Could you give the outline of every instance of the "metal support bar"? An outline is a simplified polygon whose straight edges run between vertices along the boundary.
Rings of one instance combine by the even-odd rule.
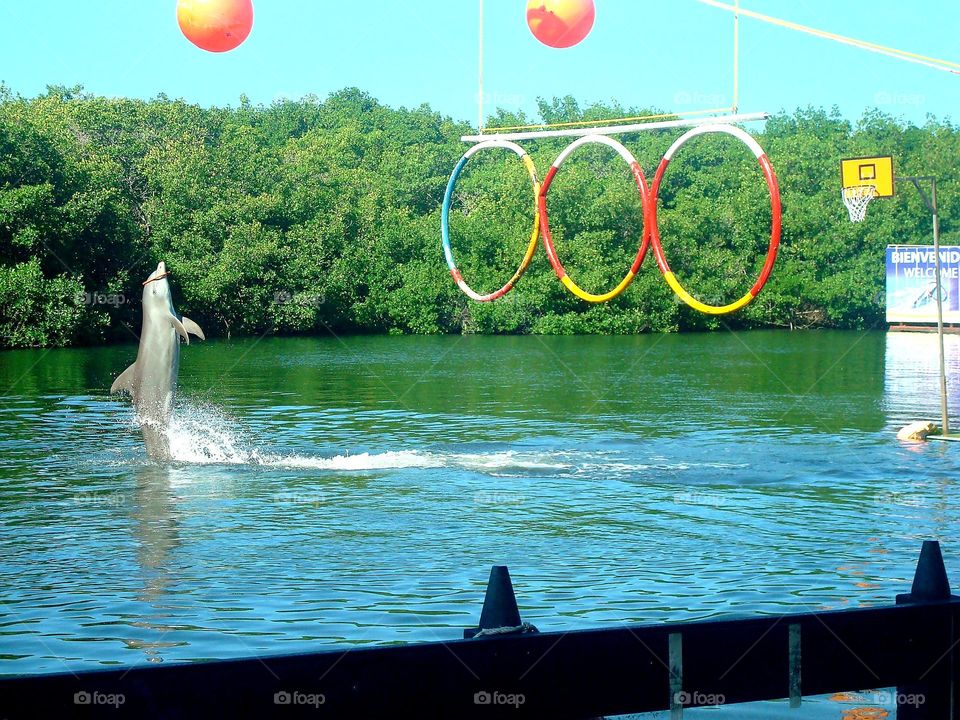
[[[917,190],[926,206],[932,213],[936,213],[936,208],[934,204],[924,191],[920,183],[927,182],[936,183],[936,178],[932,176],[896,176],[894,182],[907,181],[911,182]]]
[[[800,708],[802,703],[802,669],[801,624],[789,624],[789,691],[790,709]]]
[[[484,108],[485,103],[484,92],[484,0],[479,0],[479,44],[478,67],[478,94],[477,98],[478,108],[478,132],[482,133],[484,128],[485,121]]]
[[[937,179],[933,176],[896,177],[897,181],[902,180],[911,182],[917,190],[927,208],[932,214],[935,263],[935,288],[937,304],[937,318],[939,349],[940,398],[941,404],[942,437],[949,437],[950,433],[944,338],[942,270],[940,251],[940,228],[937,197]],[[931,189],[929,198],[921,187],[921,182],[929,182]]]
[[[669,688],[670,696],[669,700],[670,706],[671,720],[682,720],[684,707],[683,686],[683,635],[679,633],[673,633],[668,636],[669,656]]]
[[[770,117],[770,113],[752,113],[748,114],[733,114],[703,118],[694,118],[655,122],[608,126],[516,132],[512,133],[493,133],[481,135],[468,135],[461,138],[464,142],[475,143],[492,140],[505,141],[516,141],[563,137],[581,137],[589,135],[613,135],[679,128],[693,127],[715,123],[734,124],[763,121]]]
[[[734,26],[733,43],[733,73],[732,112],[737,113],[739,108],[740,80],[740,0],[735,0]]]

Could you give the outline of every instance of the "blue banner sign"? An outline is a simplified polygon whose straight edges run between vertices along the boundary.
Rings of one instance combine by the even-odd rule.
[[[887,247],[886,260],[886,318],[888,323],[937,323],[937,315],[935,255],[933,247],[925,245],[896,245]],[[941,294],[943,301],[943,320],[947,323],[960,323],[960,246],[941,246],[940,251],[942,281]]]

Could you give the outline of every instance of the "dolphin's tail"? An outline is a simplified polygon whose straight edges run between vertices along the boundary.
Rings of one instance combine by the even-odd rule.
[[[172,455],[168,436],[165,428],[158,427],[148,423],[143,423],[141,428],[148,456],[153,460],[159,462],[168,462],[172,460]]]

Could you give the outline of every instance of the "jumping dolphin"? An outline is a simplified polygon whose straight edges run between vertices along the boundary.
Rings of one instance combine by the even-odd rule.
[[[143,284],[142,302],[143,316],[142,330],[136,361],[119,376],[111,387],[111,394],[122,391],[130,394],[135,408],[149,458],[160,461],[169,461],[171,456],[167,431],[173,410],[179,366],[180,337],[189,345],[189,333],[205,340],[201,327],[188,318],[178,315],[173,306],[165,262],[160,262],[157,268]]]

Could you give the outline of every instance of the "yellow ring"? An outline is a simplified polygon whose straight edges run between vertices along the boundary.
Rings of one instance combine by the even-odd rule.
[[[649,216],[647,211],[648,197],[648,188],[639,163],[628,149],[618,142],[606,136],[588,135],[577,140],[561,153],[548,172],[542,184],[538,200],[538,209],[544,246],[553,269],[563,285],[576,297],[589,303],[603,303],[611,301],[623,293],[634,279],[648,250],[650,236],[649,229]],[[547,194],[555,177],[565,160],[577,149],[588,143],[596,143],[605,145],[615,150],[620,157],[629,165],[638,189],[644,214],[644,220],[641,243],[634,262],[623,279],[611,290],[602,294],[593,294],[582,289],[571,279],[557,256],[549,226],[547,206]]]
[[[529,155],[523,155],[522,161],[529,174],[533,187],[535,210],[536,208],[535,217],[531,238],[519,272],[511,281],[511,283],[516,281],[529,265],[537,248],[540,237],[540,219],[538,209],[538,200],[541,188],[541,184],[537,176],[535,164]]]
[[[564,275],[561,281],[566,288],[577,297],[585,301],[593,303],[605,303],[619,296],[630,284],[635,276],[634,272],[630,271],[616,288],[604,294],[598,295],[587,292],[580,288],[568,275]]]
[[[668,272],[663,274],[666,281],[676,295],[684,302],[701,313],[713,315],[722,315],[734,312],[743,308],[755,299],[755,295],[751,292],[749,292],[737,301],[724,306],[718,306],[708,305],[698,300],[689,294],[683,287],[676,278],[673,272]]]

